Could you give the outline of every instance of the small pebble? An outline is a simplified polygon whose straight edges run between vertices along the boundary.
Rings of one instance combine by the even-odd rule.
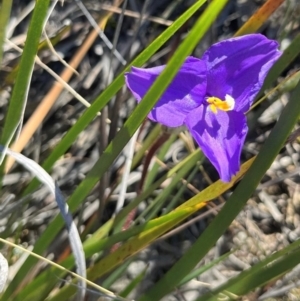
[[[297,239],[298,241],[299,235],[295,232],[297,231],[290,231],[288,234],[288,239],[292,242],[296,241]]]
[[[127,272],[130,276],[132,279],[136,278],[139,274],[143,272],[147,265],[146,262],[139,260],[132,262],[128,267]]]
[[[293,223],[295,227],[299,227],[300,222],[300,218],[298,214],[295,214],[293,217]]]
[[[139,211],[142,212],[145,210],[146,210],[147,206],[147,203],[144,201],[140,203],[138,207]]]
[[[245,241],[247,237],[247,234],[243,231],[241,231],[237,233],[237,238],[241,241]]]
[[[293,164],[293,161],[291,157],[289,156],[286,156],[282,157],[279,161],[279,162],[281,166],[287,168],[285,167],[289,167],[288,166]]]
[[[292,156],[293,161],[294,161],[298,162],[299,160],[299,154],[297,153],[293,153]]]
[[[295,142],[295,143],[292,144],[293,147],[296,152],[300,152],[300,144]]]
[[[278,199],[276,203],[278,204],[276,205],[280,208],[279,209],[283,208],[287,206],[287,200],[281,198],[279,199]]]
[[[283,39],[281,43],[281,48],[280,46],[281,50],[282,51],[283,51],[288,48],[288,47],[291,43],[291,39],[286,38],[284,39]]]
[[[185,300],[194,300],[198,298],[199,296],[199,289],[201,285],[198,281],[191,281],[187,283],[184,288],[184,292],[183,294],[185,298]]]
[[[260,262],[261,261],[257,256],[253,256],[252,261],[253,264],[256,264]]]
[[[281,188],[277,185],[270,185],[270,186],[266,188],[266,192],[270,195],[277,195],[282,192]]]
[[[294,171],[295,169],[295,165],[293,164],[286,167],[287,172],[291,172],[290,173]]]
[[[268,217],[270,216],[270,212],[268,206],[267,208],[266,204],[262,203],[260,203],[259,202],[258,207],[260,211],[261,216],[264,217]],[[272,199],[272,197],[269,198]],[[273,203],[273,200],[272,201]]]
[[[101,56],[103,53],[103,49],[102,45],[99,44],[95,45],[94,50],[94,51],[96,55]]]
[[[281,165],[277,159],[276,161],[274,161],[270,167],[270,169],[274,170],[278,170],[281,169]]]

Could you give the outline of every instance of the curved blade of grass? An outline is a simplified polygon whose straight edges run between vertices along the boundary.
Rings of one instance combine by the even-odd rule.
[[[285,0],[268,0],[258,11],[253,14],[250,18],[238,31],[235,35],[235,36],[239,36],[244,35],[255,32],[260,28],[263,24],[284,1]]]
[[[18,153],[12,151],[8,148],[6,149],[6,153],[11,156],[19,163],[24,166],[27,170],[34,174],[43,184],[47,186],[49,190],[55,198],[66,225],[68,232],[71,248],[73,252],[77,268],[77,274],[86,279],[86,267],[85,258],[80,237],[76,226],[71,215],[70,215],[67,204],[66,204],[62,193],[49,174],[38,164],[34,161]],[[79,300],[83,300],[85,294],[86,284],[84,281],[80,280],[79,283],[78,294]],[[0,145],[0,152],[3,152],[5,148]]]
[[[196,265],[214,245],[219,238],[226,230],[234,219],[242,209],[251,195],[255,190],[266,171],[270,166],[284,144],[288,136],[299,117],[300,113],[300,104],[299,100],[300,86],[299,83],[290,100],[272,131],[244,178],[230,197],[218,215],[189,250],[185,254],[163,277],[163,278],[139,299],[139,301],[154,301],[159,300],[173,289]]]
[[[50,0],[45,0],[43,1],[37,1],[33,13],[30,23],[23,52],[21,59],[20,66],[13,89],[2,133],[1,142],[2,145],[7,145],[12,138],[22,118],[23,111],[25,106],[30,82],[36,54],[38,49],[39,41],[47,14],[47,12]]]
[[[0,11],[0,62],[2,62],[3,50],[3,46],[6,35],[6,28],[10,15],[12,3],[12,0],[3,0],[1,4]]]
[[[231,279],[223,285],[207,294],[203,295],[195,301],[216,301],[220,299],[221,295],[230,296],[235,295],[242,296],[248,293],[252,290],[256,288],[260,287],[277,278],[291,269],[300,263],[300,252],[299,248],[300,242],[295,240],[295,242],[281,250],[269,256],[252,267],[247,270],[242,272],[238,276]]]
[[[129,66],[125,71],[118,76],[113,82],[94,102],[85,112],[70,130],[63,138],[42,166],[45,170],[49,170],[60,156],[66,151],[85,127],[95,118],[97,114],[118,91],[120,90],[124,83],[124,72],[129,70]],[[173,36],[176,31],[180,29],[183,24],[205,3],[205,0],[199,0],[180,17],[167,29],[146,49],[131,63],[136,66],[140,66],[144,63],[169,39]],[[37,242],[34,249],[34,253],[42,253],[47,247],[61,228],[63,224],[61,219],[57,217],[46,230]],[[6,290],[3,296],[0,300],[8,300],[9,296],[15,292],[19,282],[20,284],[24,279],[28,271],[36,261],[36,259],[29,257],[25,262]],[[88,178],[90,188],[99,180],[99,173],[97,169],[99,164],[96,164]],[[142,119],[141,116],[146,116],[145,106],[146,102],[145,100],[139,110],[127,123],[134,124],[136,117],[140,117],[137,119]],[[106,156],[110,156],[109,164],[105,164],[105,168],[101,167],[102,172],[110,166],[110,162],[112,162],[118,154],[121,145],[119,145],[118,150],[113,153],[109,154],[111,150],[112,144],[107,148]],[[74,193],[73,201],[69,202],[70,210],[75,210],[82,200],[82,194],[77,200]],[[25,193],[32,190],[37,186],[38,182],[34,181],[28,188]],[[129,136],[127,132],[123,139],[119,134],[119,139],[122,138],[123,144],[129,140]],[[154,103],[152,98],[149,104]],[[142,115],[138,116],[142,110],[143,111]],[[128,130],[123,128],[123,133]]]

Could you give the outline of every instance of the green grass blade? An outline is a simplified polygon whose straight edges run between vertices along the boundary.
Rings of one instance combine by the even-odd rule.
[[[6,34],[6,26],[8,22],[10,15],[12,3],[12,0],[3,0],[1,4],[0,11],[0,62],[2,62],[3,52],[3,47]]]
[[[23,53],[21,57],[20,66],[15,83],[6,116],[1,139],[1,144],[6,145],[9,143],[17,128],[20,122],[27,96],[36,54],[38,49],[39,41],[42,32],[44,21],[47,15],[47,12],[50,0],[46,0],[42,1],[37,1],[30,23],[24,48]]]
[[[125,261],[122,265],[117,268],[104,279],[101,286],[107,289],[111,289],[110,288],[118,279],[120,279],[121,275],[125,274],[130,264],[135,258],[134,257],[130,259]]]
[[[220,299],[221,295],[231,296],[235,295],[242,296],[248,293],[255,288],[260,287],[277,278],[291,269],[296,266],[300,262],[299,258],[300,252],[299,248],[300,242],[295,240],[295,242],[281,250],[269,256],[252,267],[241,273],[238,276],[231,279],[223,285],[209,293],[202,296],[195,301],[216,301]]]
[[[256,188],[266,171],[269,167],[284,144],[288,136],[299,117],[300,111],[299,92],[300,94],[300,83],[292,95],[291,99],[284,110],[279,120],[272,131],[266,142],[261,149],[257,157],[239,185],[224,206],[221,211],[196,242],[185,254],[165,275],[158,283],[141,297],[138,301],[154,301],[158,300],[168,293],[188,274],[213,246],[221,235],[226,231],[230,224],[242,209],[253,192]]]
[[[279,7],[284,1],[285,0],[267,0],[248,20],[238,31],[235,35],[236,36],[244,35],[252,33],[257,31],[269,18]]]
[[[234,253],[234,249],[233,251],[228,252],[219,257],[215,259],[209,263],[194,270],[181,280],[181,282],[177,285],[179,286],[183,285],[186,283],[202,274],[212,268],[219,263],[227,258],[233,253]]]

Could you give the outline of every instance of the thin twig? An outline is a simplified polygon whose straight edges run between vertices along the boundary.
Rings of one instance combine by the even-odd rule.
[[[111,12],[120,14],[124,13],[124,15],[135,18],[140,19],[141,17],[142,16],[138,13],[130,10],[125,10],[123,13],[123,10],[117,7],[106,4],[101,4],[101,9],[106,10]],[[156,17],[145,15],[142,18],[142,20],[145,20],[153,22],[159,24],[167,26],[169,26],[173,24],[173,21],[163,19],[163,18]]]
[[[83,3],[79,0],[75,0],[75,1],[86,17],[90,23],[97,32],[99,35],[99,36],[110,50],[112,50],[112,51],[116,58],[120,61],[122,65],[126,65],[126,61],[119,52],[115,49],[113,49],[113,45],[101,29],[98,25]]]
[[[41,67],[45,70],[56,79],[59,83],[63,85],[64,88],[74,96],[77,100],[81,102],[84,106],[89,107],[92,105],[87,101],[69,85],[58,75],[50,68],[45,64],[42,62],[38,56],[35,57],[35,62]],[[21,53],[24,51],[19,47],[9,40],[6,39],[6,42],[14,49]],[[98,116],[100,116],[101,115],[99,111]],[[107,120],[108,124],[110,121],[111,120]],[[73,73],[73,68],[71,68],[71,69]]]
[[[79,73],[62,58],[57,52],[53,46],[50,39],[49,38],[47,34],[46,30],[44,30],[43,33],[49,48],[51,51],[55,56],[65,67],[69,68],[77,75],[79,75]]]

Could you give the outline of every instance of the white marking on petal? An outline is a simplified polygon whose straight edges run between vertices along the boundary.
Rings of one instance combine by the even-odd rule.
[[[229,107],[228,111],[229,110],[233,110],[233,109],[235,105],[235,99],[231,96],[227,94],[226,93],[225,100]]]

